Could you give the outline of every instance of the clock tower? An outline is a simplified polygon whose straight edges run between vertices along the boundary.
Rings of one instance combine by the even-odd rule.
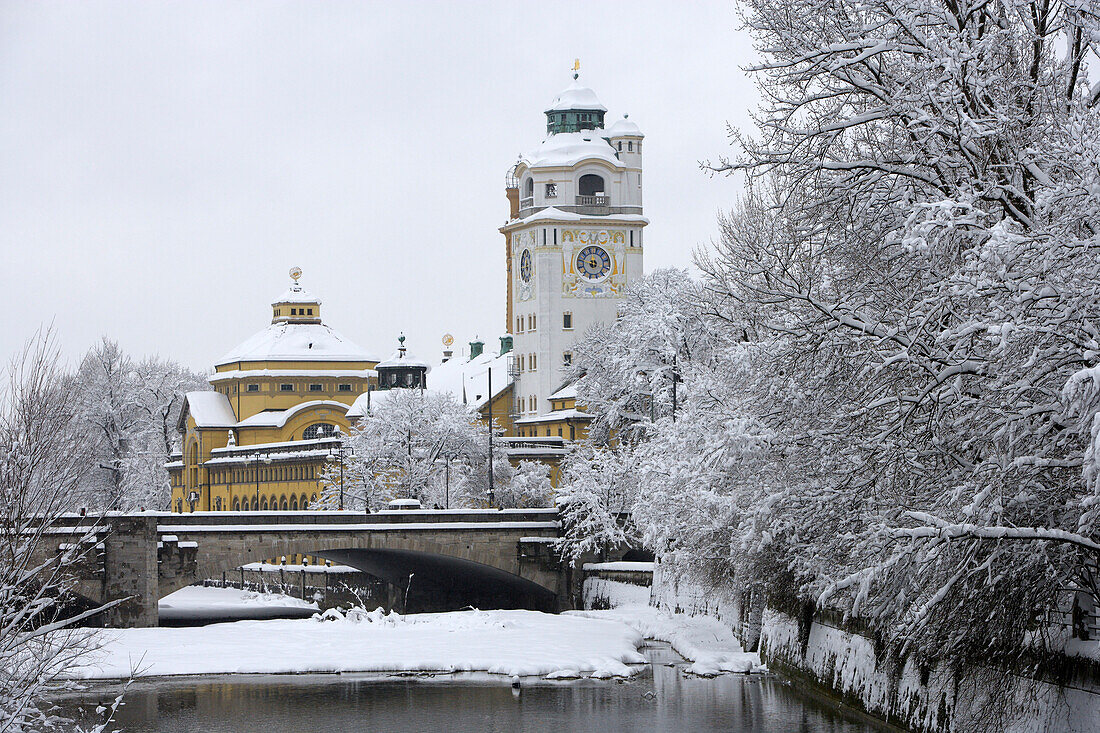
[[[507,175],[506,191],[511,210],[508,223],[502,227],[507,261],[508,329],[513,335],[517,376],[514,386],[516,426],[543,418],[555,407],[550,398],[561,387],[572,360],[572,348],[592,324],[614,322],[628,286],[642,276],[643,230],[647,223],[642,211],[642,132],[626,116],[605,127],[606,110],[592,90],[579,84],[576,73],[572,84],[554,98],[546,111],[546,137],[534,150],[520,156]]]

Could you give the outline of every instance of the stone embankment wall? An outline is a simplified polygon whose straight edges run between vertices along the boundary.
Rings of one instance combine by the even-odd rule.
[[[1056,683],[1034,681],[988,669],[959,674],[945,665],[921,669],[909,659],[903,666],[886,660],[869,634],[843,623],[841,617],[819,612],[799,618],[770,607],[752,613],[732,590],[710,588],[672,574],[658,565],[654,574],[653,605],[671,613],[713,616],[729,627],[747,649],[756,649],[770,669],[799,681],[803,687],[841,701],[884,722],[919,733],[945,733],[958,730],[985,730],[1009,733],[1100,733],[1100,677],[1074,672]],[[1088,663],[1069,662],[1066,670],[1087,670],[1093,667]]]

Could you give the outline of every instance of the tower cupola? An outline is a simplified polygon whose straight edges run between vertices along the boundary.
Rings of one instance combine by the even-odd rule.
[[[603,128],[606,109],[592,90],[579,84],[577,71],[579,64],[574,67],[574,80],[572,84],[556,96],[545,113],[547,117],[547,133],[553,134]]]
[[[398,338],[399,344],[398,349],[391,358],[376,365],[375,369],[378,375],[379,388],[383,390],[395,388],[416,388],[423,389],[427,387],[426,376],[431,367],[425,362],[408,355],[405,345],[405,337],[402,333]]]
[[[294,323],[317,324],[321,323],[320,309],[321,301],[310,292],[301,287],[298,281],[302,275],[302,270],[295,266],[289,273],[293,283],[289,289],[282,294],[271,304],[273,311],[272,323]]]

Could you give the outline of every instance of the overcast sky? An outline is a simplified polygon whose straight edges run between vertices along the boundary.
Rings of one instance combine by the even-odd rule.
[[[690,263],[693,250],[714,238],[716,214],[736,201],[741,181],[706,176],[698,163],[730,150],[725,125],[746,126],[755,91],[740,68],[753,60],[750,42],[736,30],[735,8],[726,2],[228,2],[0,2],[0,247],[4,279],[0,355],[6,361],[40,325],[54,323],[66,355],[74,359],[104,334],[135,356],[160,354],[205,372],[227,350],[269,323],[271,300],[287,287],[290,266],[303,267],[303,284],[322,297],[325,321],[370,351],[388,357],[402,329],[414,354],[435,360],[446,331],[463,344],[476,334],[493,341],[505,328],[504,238],[497,230],[506,220],[505,173],[518,154],[537,145],[545,135],[544,107],[568,82],[573,58],[581,58],[581,79],[598,93],[612,121],[627,112],[645,134],[646,269]]]

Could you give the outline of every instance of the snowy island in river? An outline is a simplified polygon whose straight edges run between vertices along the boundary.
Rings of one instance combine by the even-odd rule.
[[[309,619],[241,621],[186,628],[154,628],[94,631],[101,647],[67,675],[75,679],[117,679],[131,677],[257,673],[340,673],[344,672],[443,673],[478,671],[511,676],[588,677],[595,678],[630,677],[646,662],[638,650],[646,637],[670,642],[681,655],[695,662],[687,671],[711,675],[726,671],[747,672],[761,669],[758,656],[743,652],[727,628],[710,618],[668,617],[647,606],[606,611],[570,612],[558,615],[518,610],[486,611],[475,610],[405,616],[378,611],[329,611]]]

